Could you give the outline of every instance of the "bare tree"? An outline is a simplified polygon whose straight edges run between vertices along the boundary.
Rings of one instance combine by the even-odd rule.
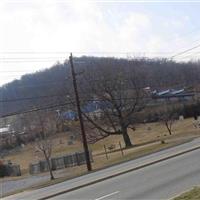
[[[132,145],[128,132],[128,128],[132,128],[135,122],[136,118],[136,114],[140,112],[145,106],[145,93],[142,86],[142,81],[139,76],[135,74],[131,74],[122,67],[120,67],[114,72],[105,67],[95,71],[95,72],[91,70],[86,76],[85,81],[88,84],[81,84],[84,85],[84,89],[81,90],[85,100],[82,111],[85,118],[90,124],[90,128],[94,129],[93,133],[90,132],[88,138],[95,141],[99,140],[106,137],[110,135],[122,135],[125,143],[125,147],[131,147]],[[84,105],[88,104],[92,104],[96,107],[94,111],[90,112],[84,109]],[[93,80],[93,77],[99,77],[98,80]]]
[[[178,116],[176,112],[175,111],[175,110],[166,109],[161,112],[163,113],[160,113],[159,117],[161,121],[166,127],[166,128],[170,135],[172,135],[172,127],[176,120]]]
[[[47,163],[50,175],[50,179],[52,180],[55,178],[54,177],[51,165],[51,160],[53,145],[52,137],[56,132],[55,114],[51,112],[45,111],[37,111],[39,112],[31,113],[28,118],[28,119],[32,121],[27,122],[30,123],[29,126],[29,131],[35,131],[37,134],[34,136],[36,137],[35,142],[35,147],[44,157]]]
[[[53,144],[51,137],[50,139],[47,132],[40,132],[39,134],[39,138],[36,142],[36,148],[41,152],[42,152],[47,163],[50,175],[50,179],[53,180],[54,178],[54,177],[51,165],[51,159]]]
[[[55,129],[56,124],[54,123],[55,121],[55,114],[51,113],[53,112],[44,111],[42,112],[37,112],[36,126],[38,127],[40,131],[39,131],[37,140],[36,141],[36,147],[43,155],[47,163],[50,175],[50,179],[53,180],[54,178],[54,177],[51,164],[51,160],[53,145],[52,137],[55,132],[56,134],[56,127]]]

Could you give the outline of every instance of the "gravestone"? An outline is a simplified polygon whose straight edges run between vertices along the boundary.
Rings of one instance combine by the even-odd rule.
[[[179,118],[179,120],[184,120],[184,116],[182,115],[180,115]]]
[[[73,140],[68,140],[68,144],[67,142],[68,145],[73,145],[74,144]]]

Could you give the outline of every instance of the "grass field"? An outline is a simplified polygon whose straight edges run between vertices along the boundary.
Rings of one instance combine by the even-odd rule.
[[[90,144],[89,147],[92,151],[94,161],[92,164],[93,171],[94,171],[116,164],[136,158],[170,147],[175,146],[196,137],[200,137],[200,129],[193,126],[193,119],[185,119],[187,120],[178,121],[174,124],[173,129],[173,135],[169,135],[164,125],[159,123],[155,123],[143,124],[136,126],[136,131],[129,130],[129,133],[132,143],[136,145],[132,148],[126,149],[123,150],[124,156],[119,149],[119,140],[121,143],[123,147],[124,145],[123,140],[121,136],[111,136],[104,139],[94,144]],[[11,155],[5,157],[5,160],[10,160],[14,163],[20,164],[22,172],[22,177],[8,177],[4,178],[5,181],[22,179],[29,176],[28,171],[29,164],[32,162],[38,162],[38,160],[44,160],[43,156],[35,151],[35,143],[26,146],[18,152],[16,152]],[[55,171],[54,172],[56,179],[52,181],[47,181],[39,183],[30,187],[18,190],[12,193],[20,192],[26,190],[40,188],[67,180],[87,173],[86,165],[78,166]],[[53,139],[54,143],[53,156],[58,156],[82,150],[82,146],[81,142],[77,141],[72,145],[68,145],[68,133],[64,133],[57,136]],[[115,151],[108,153],[108,160],[106,157],[104,150],[104,145],[108,146],[112,144],[116,145]],[[44,173],[38,175],[40,176],[49,176],[48,172]],[[160,143],[163,139],[166,143]],[[152,142],[145,145],[143,144],[148,142]]]
[[[182,139],[186,139],[197,136],[200,136],[200,129],[193,126],[193,119],[185,119],[187,120],[178,121],[174,124],[173,129],[173,135],[169,136],[169,135],[164,125],[159,123],[153,123],[143,124],[136,126],[136,131],[129,130],[129,135],[133,144],[138,145],[142,144],[146,142],[154,141],[159,140],[169,140],[178,141]],[[14,163],[20,164],[23,173],[27,172],[30,163],[38,162],[36,161],[43,159],[43,155],[36,151],[35,144],[29,144],[19,151],[14,153],[11,155],[5,157],[4,160],[10,160]],[[67,145],[68,137],[67,132],[56,136],[53,140],[54,145],[53,152],[53,156],[58,156],[78,151],[82,151],[82,146],[81,142],[77,141],[72,145]],[[124,148],[123,140],[121,136],[110,136],[94,144],[90,144],[89,147],[92,151],[93,155],[99,155],[98,157],[95,156],[94,159],[97,160],[97,167],[99,160],[102,164],[102,160],[105,160],[105,155],[100,155],[100,154],[104,153],[104,145],[108,146],[114,144],[119,149],[119,141]],[[121,157],[120,152],[115,152],[117,153],[112,153],[112,159],[118,159],[118,157]],[[133,150],[130,150],[131,154],[133,154]]]
[[[196,187],[191,190],[191,191],[184,193],[178,197],[174,198],[174,200],[200,200],[200,187]]]

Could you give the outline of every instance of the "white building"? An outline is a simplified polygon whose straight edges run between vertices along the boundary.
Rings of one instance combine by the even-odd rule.
[[[10,132],[10,130],[9,125],[8,127],[4,127],[0,128],[0,135],[3,135],[11,133]]]

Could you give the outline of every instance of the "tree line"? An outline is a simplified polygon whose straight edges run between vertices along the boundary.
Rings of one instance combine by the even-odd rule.
[[[137,74],[137,77],[141,80],[140,87],[150,87],[158,90],[168,88],[190,86],[198,88],[199,86],[200,63],[196,62],[178,63],[174,61],[165,59],[125,59],[109,58],[87,57],[81,57],[79,58],[75,58],[75,65],[77,72],[77,76],[78,82],[81,87],[80,92],[88,89],[88,85],[84,80],[90,77],[90,83],[93,84],[101,80],[100,74],[95,72],[103,71],[105,75],[110,73],[115,78],[123,69],[123,73],[131,75]],[[23,75],[20,80],[15,80],[0,87],[0,116],[10,113],[19,111],[26,110],[45,105],[50,105],[62,103],[67,101],[68,97],[72,90],[72,86],[69,66],[67,61],[63,64],[58,63],[49,69],[30,74]]]

